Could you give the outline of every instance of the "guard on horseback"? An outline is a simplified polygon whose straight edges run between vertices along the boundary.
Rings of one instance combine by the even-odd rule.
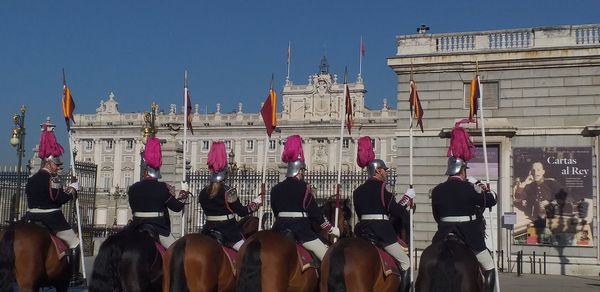
[[[453,139],[448,153],[449,155],[446,173],[449,179],[433,188],[431,197],[433,217],[438,224],[438,230],[433,238],[434,242],[446,239],[447,235],[452,233],[460,238],[474,253],[484,272],[486,291],[494,292],[495,280],[495,265],[492,257],[485,243],[485,221],[482,214],[485,208],[489,208],[496,205],[496,198],[486,185],[471,177],[467,178],[467,162],[472,156],[471,152],[473,147],[468,138],[468,134],[459,125],[452,131]]]
[[[328,247],[321,240],[312,228],[311,223],[315,223],[319,225],[321,229],[325,230],[331,235],[338,237],[340,236],[340,231],[338,227],[333,227],[327,219],[323,217],[315,200],[312,194],[310,185],[304,181],[304,175],[306,168],[302,146],[302,138],[298,135],[293,135],[287,138],[282,155],[282,161],[287,164],[286,179],[274,186],[271,190],[271,205],[276,218],[272,229],[277,232],[284,233],[290,232],[293,233],[295,240],[300,243],[307,249],[311,251],[322,261]]]
[[[401,272],[401,291],[406,291],[410,286],[410,260],[406,252],[406,248],[401,245],[397,234],[393,226],[389,220],[389,214],[401,218],[408,218],[409,214],[407,208],[412,207],[412,199],[415,195],[414,189],[409,188],[404,195],[394,194],[388,191],[385,187],[388,175],[388,168],[383,160],[379,159],[375,159],[375,155],[373,151],[370,137],[366,136],[359,139],[358,144],[357,163],[362,168],[367,167],[368,174],[369,178],[353,192],[353,202],[356,213],[360,221],[355,227],[356,235],[369,241],[374,239],[376,244],[380,246],[386,251],[400,264]]]
[[[255,197],[247,206],[242,205],[235,189],[224,183],[228,175],[227,164],[228,166],[225,146],[222,141],[216,141],[212,143],[207,162],[211,175],[209,179],[210,183],[200,191],[199,202],[206,216],[206,222],[201,232],[214,237],[224,245],[230,246],[238,252],[244,241],[241,228],[235,218],[236,214],[241,217],[246,216],[258,210],[262,202],[262,196]]]
[[[162,157],[160,141],[156,138],[152,137],[147,140],[143,158],[145,165],[144,175],[142,180],[130,186],[128,190],[129,205],[132,211],[133,218],[130,227],[133,228],[142,228],[143,225],[149,225],[154,228],[158,234],[158,238],[161,244],[166,248],[176,241],[171,232],[170,220],[168,209],[178,213],[184,208],[186,200],[189,194],[186,183],[182,183],[182,190],[177,194],[175,188],[167,183],[158,181],[161,177],[160,172],[160,168],[162,164]]]
[[[66,242],[70,250],[68,254],[69,260],[73,266],[74,271],[78,270],[78,262],[76,258],[77,251],[76,249],[80,242],[78,237],[70,225],[65,218],[61,208],[62,205],[67,203],[77,196],[79,185],[76,178],[72,176],[71,183],[64,189],[58,174],[62,169],[62,162],[60,158],[64,151],[62,146],[57,142],[52,128],[48,127],[48,124],[44,124],[42,130],[38,153],[42,161],[42,166],[40,170],[28,179],[25,190],[27,198],[28,211],[23,219],[34,222],[40,222],[48,228],[59,238]]]

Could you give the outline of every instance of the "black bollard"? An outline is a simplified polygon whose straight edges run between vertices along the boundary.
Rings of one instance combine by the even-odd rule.
[[[533,263],[532,268],[533,266],[532,273],[532,274],[536,274],[536,256],[535,251],[533,251],[532,256]]]
[[[546,275],[546,252],[544,252],[543,255],[543,260],[544,270],[543,274]]]

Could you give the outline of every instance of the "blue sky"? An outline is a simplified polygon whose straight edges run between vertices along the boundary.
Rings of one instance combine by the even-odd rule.
[[[352,82],[358,72],[358,51],[360,36],[364,39],[367,54],[363,61],[363,76],[368,90],[366,105],[373,108],[380,108],[385,97],[395,106],[395,74],[386,66],[386,58],[395,54],[395,39],[397,35],[414,34],[417,26],[427,24],[433,33],[474,31],[576,24],[600,23],[597,0],[551,1],[391,1],[321,0],[289,1],[283,0],[225,1],[129,1],[115,0],[93,1],[6,1],[0,2],[0,138],[0,166],[17,164],[16,153],[8,142],[12,125],[12,117],[23,103],[28,107],[26,122],[28,131],[26,142],[27,158],[31,157],[32,149],[39,140],[39,124],[49,115],[56,124],[59,142],[67,148],[66,132],[61,112],[62,72],[64,67],[76,104],[76,113],[94,113],[99,104],[111,91],[115,93],[122,112],[146,111],[153,100],[166,110],[171,102],[181,105],[183,71],[188,69],[193,102],[213,112],[218,99],[224,112],[231,112],[242,101],[246,112],[256,112],[266,95],[272,73],[275,74],[276,89],[280,92],[285,78],[288,40],[292,42],[292,58],[291,79],[296,84],[305,84],[309,75],[317,71],[320,58],[324,53],[329,60],[330,71],[342,76],[344,67],[348,66]]]

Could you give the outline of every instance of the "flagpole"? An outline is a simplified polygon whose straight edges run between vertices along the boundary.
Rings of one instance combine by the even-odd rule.
[[[259,207],[258,213],[259,221],[259,225],[258,230],[261,231],[262,229],[263,218],[264,212],[264,204],[265,204],[264,200],[266,189],[266,176],[267,152],[269,140],[269,136],[267,134],[265,138],[264,148],[263,159],[262,170],[262,174],[261,193],[263,205]]]
[[[182,172],[182,183],[187,181],[186,171],[187,137],[188,120],[187,122],[188,115],[187,110],[188,112],[188,81],[187,70],[185,70],[184,77],[184,101],[183,122],[184,126],[183,147]],[[186,221],[185,205],[182,209],[181,236],[183,237],[185,234]]]
[[[288,51],[287,68],[286,85],[289,85],[290,81],[290,75],[291,57],[291,41],[289,41],[288,46]]]
[[[363,46],[363,42],[362,35],[360,39],[359,56],[359,72],[358,76],[361,77],[362,77],[362,64]]]
[[[485,129],[485,121],[483,111],[483,93],[482,89],[479,74],[476,75],[477,80],[477,84],[480,96],[479,97],[479,109],[481,125],[481,130],[483,146],[485,168],[486,182],[488,189],[490,188],[489,167],[488,161],[487,148]],[[494,265],[495,281],[496,291],[500,292],[500,287],[497,263],[494,256],[494,252],[492,249],[491,255]],[[492,225],[491,227],[490,238],[494,245],[494,235],[492,216],[490,207],[489,217],[489,221]],[[485,192],[483,195],[485,196]]]
[[[80,254],[80,260],[84,282],[87,287],[86,273],[84,257],[83,243],[81,223],[81,217],[80,212],[79,201],[77,195],[74,198],[76,211],[78,234]],[[76,176],[74,155],[73,150],[73,142],[72,133],[70,129],[70,120],[67,120],[67,126],[70,158],[71,170],[72,176]],[[62,71],[63,75],[63,99],[68,98],[65,96],[65,91],[67,88],[64,67]],[[76,273],[80,271],[72,271],[72,273]]]
[[[344,132],[344,124],[346,117],[346,107],[345,103],[346,101],[346,97],[349,93],[348,92],[349,89],[347,83],[347,69],[346,67],[344,78],[344,86],[343,95],[341,99],[342,103],[339,104],[343,108],[341,112],[342,114],[340,117],[341,122],[340,125],[340,137],[338,157],[338,171],[336,191],[336,205],[334,221],[334,226],[338,227],[339,222],[338,215],[339,217],[340,205],[341,179],[342,157],[343,150]],[[334,237],[333,241],[335,242],[336,238]]]
[[[409,222],[410,230],[409,230],[410,266],[411,271],[410,276],[411,290],[412,288],[412,283],[414,283],[414,252],[415,250],[413,241],[414,223],[413,210],[412,212],[412,205],[410,210],[409,208]],[[411,109],[411,113],[409,119],[409,188],[413,189],[413,148],[414,150],[413,141],[413,129],[412,127],[414,119],[413,111]],[[412,99],[413,88],[412,71],[411,72],[410,88],[409,92]]]

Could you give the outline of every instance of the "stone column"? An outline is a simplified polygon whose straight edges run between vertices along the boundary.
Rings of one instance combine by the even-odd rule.
[[[328,163],[328,171],[332,171],[336,170],[336,172],[339,165],[338,161],[339,149],[339,144],[337,143],[341,143],[341,142],[339,138],[331,138],[327,140],[329,144]]]
[[[198,150],[198,141],[196,140],[192,141],[191,142],[191,155],[189,155],[190,159],[191,170],[194,171],[195,171],[199,168],[197,167],[198,159],[198,154],[197,156]],[[188,141],[188,145],[190,142],[191,141]]]
[[[310,139],[306,139],[304,145],[303,144],[303,149],[305,157],[305,162],[306,166],[309,171],[312,170],[312,160],[313,162],[312,155],[312,141],[314,141]]]
[[[379,151],[381,159],[384,160],[384,161],[386,164],[391,162],[391,159],[388,159],[387,154],[388,153],[387,148],[387,139],[389,138],[384,137],[382,138],[380,138],[380,151]]]
[[[132,179],[133,182],[136,182],[140,179],[142,170],[141,169],[141,158],[140,151],[141,151],[143,147],[143,143],[142,143],[140,138],[137,138],[133,140],[135,144],[134,147],[134,171]]]
[[[101,161],[102,145],[102,140],[98,139],[94,139],[93,141],[94,145],[94,163],[98,165],[103,161]]]
[[[263,165],[263,160],[262,156],[264,153],[264,147],[267,147],[263,138],[262,140],[258,140],[256,141],[258,146],[257,149],[258,152],[256,153],[259,153],[257,157],[258,157],[257,162],[257,171],[262,171]]]

